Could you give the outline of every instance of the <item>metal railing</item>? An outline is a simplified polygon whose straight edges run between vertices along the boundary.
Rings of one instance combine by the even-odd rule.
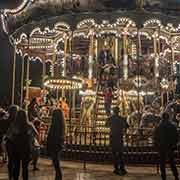
[[[67,126],[66,130],[65,143],[65,147],[63,151],[63,158],[67,160],[79,160],[85,162],[112,162],[112,157],[110,139],[110,132],[107,127],[105,130],[101,129],[97,129],[90,127],[85,126],[81,126],[73,124],[72,126]],[[129,129],[124,137],[124,156],[127,163],[134,164],[132,163],[139,164],[158,164],[158,154],[155,149],[153,145],[152,139],[153,133],[153,129],[141,128],[139,129]],[[180,152],[178,146],[177,153],[177,162],[180,163]],[[46,144],[45,142],[44,140],[44,144]]]

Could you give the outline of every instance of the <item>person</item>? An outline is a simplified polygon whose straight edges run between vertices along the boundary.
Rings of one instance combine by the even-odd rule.
[[[35,98],[34,97],[28,106],[28,117],[30,122],[31,122],[37,117],[39,117],[38,112],[38,108],[39,108],[37,103],[37,99]]]
[[[63,148],[64,142],[64,133],[65,129],[63,113],[62,110],[58,109],[55,109],[52,114],[52,123],[50,129],[48,133],[47,140],[47,149],[48,153],[50,156],[52,160],[54,168],[55,168],[56,173],[55,180],[62,180],[62,172],[60,164],[60,153]]]
[[[123,159],[123,137],[126,130],[129,126],[125,118],[120,116],[119,115],[119,107],[114,107],[113,110],[113,114],[111,118],[110,119],[110,128],[111,136],[110,143],[111,141],[112,150],[114,165],[114,169],[113,173],[117,174],[118,175],[125,175],[127,172],[125,168],[125,165]]]
[[[175,178],[175,180],[179,180],[178,173],[176,166],[175,159],[174,151],[177,145],[178,139],[178,134],[176,126],[169,120],[169,114],[166,112],[165,111],[162,115],[162,119],[158,126],[156,128],[154,134],[154,144],[159,154],[160,158],[160,166],[161,176],[162,180],[166,180],[166,172],[165,168],[166,160],[169,159],[171,169]]]
[[[104,94],[104,106],[106,113],[106,114],[109,118],[111,115],[111,107],[113,95],[112,93],[112,89],[110,88],[106,88]]]
[[[12,124],[15,120],[17,113],[19,109],[19,107],[15,105],[11,105],[8,110],[9,117],[8,118],[6,121],[5,129],[4,134],[5,135],[4,139],[5,141],[6,149],[8,156],[8,172],[9,180],[12,180],[13,174],[13,165],[12,156],[10,144],[8,138],[6,138],[6,134],[8,130],[11,126]]]
[[[23,110],[19,110],[17,113],[15,121],[12,124],[8,131],[6,137],[7,135],[9,146],[9,150],[11,153],[13,168],[13,180],[17,180],[19,179],[20,169],[20,165],[22,162],[22,174],[23,180],[27,180],[29,179],[28,174],[28,166],[31,159],[32,146],[33,140],[33,133],[35,133],[36,132],[33,126],[28,120],[26,112]]]

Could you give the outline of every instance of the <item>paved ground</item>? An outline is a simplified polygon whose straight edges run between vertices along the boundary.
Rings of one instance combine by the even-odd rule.
[[[129,167],[128,165],[127,169],[129,173],[126,176],[122,177],[113,174],[112,171],[112,166],[110,165],[102,165],[88,164],[87,166],[87,170],[83,170],[83,164],[81,163],[69,162],[62,162],[64,180],[145,180],[143,179],[150,180],[159,180],[160,176],[157,174],[156,167]],[[30,168],[30,180],[54,180],[54,171],[51,164],[51,161],[41,159],[40,162],[40,171],[34,173],[31,169],[33,168],[31,166]],[[0,167],[0,180],[7,180],[7,169],[5,164],[4,166]],[[173,178],[168,169],[168,180],[173,180]]]

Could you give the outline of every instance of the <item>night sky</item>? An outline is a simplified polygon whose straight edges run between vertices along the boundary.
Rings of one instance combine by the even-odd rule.
[[[1,22],[0,23],[0,105],[9,104],[11,103],[12,80],[12,74],[14,50],[11,44],[9,43],[8,36],[3,32]],[[30,73],[31,73],[30,77],[33,81],[33,86],[39,86],[41,85],[41,81],[42,65],[40,62],[36,61],[37,62],[31,62],[30,65]],[[16,68],[16,85],[15,89],[16,103],[18,103],[18,99],[20,98],[20,88],[21,68],[21,64],[22,60],[20,56],[17,55]],[[23,1],[21,0],[3,0],[5,1],[0,0],[0,8],[13,8],[15,7]]]
[[[8,36],[4,33],[2,29],[1,22],[0,23],[0,104],[9,104],[10,102],[11,90],[12,72],[12,66],[13,52],[13,48],[10,44],[8,38]],[[0,9],[9,8],[13,8],[19,5],[22,1],[23,0],[0,0]]]

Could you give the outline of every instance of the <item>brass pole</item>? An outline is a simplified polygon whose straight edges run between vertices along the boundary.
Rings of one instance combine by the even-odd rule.
[[[124,79],[127,80],[128,78],[128,61],[127,46],[127,36],[126,32],[124,32],[123,39],[123,52],[124,50],[123,57],[123,71]]]
[[[21,74],[21,93],[20,106],[22,109],[23,105],[23,97],[24,83],[24,58],[22,55],[22,61]]]
[[[174,79],[173,81],[174,73],[174,69],[175,57],[175,53],[173,45],[173,43],[171,43],[171,54],[172,58],[171,67],[171,89],[174,90]]]
[[[90,35],[90,39],[89,54],[89,65],[88,76],[89,80],[92,80],[93,74],[93,59],[94,51],[93,53],[94,49],[94,39],[93,34]]]
[[[117,36],[115,39],[115,57],[116,65],[118,65],[118,60],[119,60],[118,56],[119,56],[118,52],[119,44],[119,40]]]
[[[11,104],[14,104],[15,102],[15,87],[16,73],[16,48],[17,48],[15,43],[14,48],[14,53],[13,66],[13,70],[12,85],[12,99]]]
[[[27,63],[26,78],[26,96],[25,100],[26,98],[26,103],[25,110],[27,111],[28,110],[29,100],[29,87],[30,83],[29,76],[29,70],[30,62],[29,55],[27,59]],[[30,37],[28,37],[28,53],[29,53],[30,39]]]

